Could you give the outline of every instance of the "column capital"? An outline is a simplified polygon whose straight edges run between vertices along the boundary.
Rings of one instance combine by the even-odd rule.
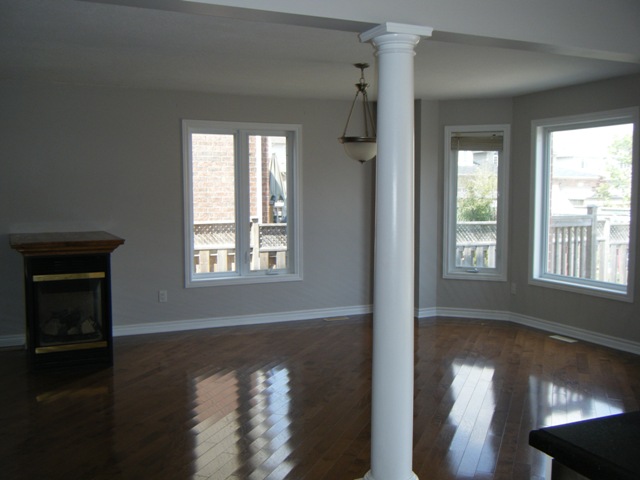
[[[368,42],[379,36],[389,34],[400,34],[411,35],[419,37],[430,37],[433,32],[433,28],[431,27],[390,22],[387,22],[380,24],[373,28],[364,32],[359,35],[360,41],[364,43]]]

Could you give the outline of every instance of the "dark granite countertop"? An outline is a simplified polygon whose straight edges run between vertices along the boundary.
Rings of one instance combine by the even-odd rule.
[[[550,456],[565,466],[592,480],[640,480],[640,411],[638,411],[538,429],[530,432],[529,444]]]

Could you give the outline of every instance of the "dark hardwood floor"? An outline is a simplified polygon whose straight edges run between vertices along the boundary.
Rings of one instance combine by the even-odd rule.
[[[115,338],[115,367],[98,370],[28,373],[23,350],[0,350],[1,391],[0,396],[0,477],[6,479],[251,479],[314,479],[351,480],[364,476],[370,465],[370,316],[331,321],[324,320]],[[543,479],[546,466],[545,456],[528,446],[528,432],[539,427],[640,409],[640,357],[583,342],[567,343],[550,338],[547,333],[502,322],[450,319],[418,321],[416,331],[415,384],[414,471],[421,480],[454,479]]]

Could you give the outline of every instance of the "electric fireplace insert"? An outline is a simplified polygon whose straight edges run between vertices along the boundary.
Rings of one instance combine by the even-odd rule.
[[[65,233],[17,234],[10,236],[11,247],[23,254],[26,310],[26,345],[31,366],[35,369],[58,366],[103,364],[111,365],[113,361],[111,306],[110,253],[125,241],[105,232],[64,232]]]

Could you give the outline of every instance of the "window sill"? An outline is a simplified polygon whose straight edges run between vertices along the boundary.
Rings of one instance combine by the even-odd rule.
[[[243,285],[273,283],[303,281],[302,274],[278,273],[274,274],[261,274],[242,276],[204,276],[201,278],[195,278],[187,279],[185,286],[187,288],[209,287],[218,286]]]
[[[504,282],[507,280],[506,275],[499,273],[493,273],[480,271],[472,272],[464,270],[458,271],[452,271],[444,273],[443,276],[444,279],[461,280],[470,280],[491,281],[495,281]]]
[[[567,291],[580,294],[611,299],[614,300],[633,303],[633,298],[632,290],[628,285],[625,291],[598,285],[585,285],[577,284],[554,278],[539,277],[528,280],[530,285]]]

